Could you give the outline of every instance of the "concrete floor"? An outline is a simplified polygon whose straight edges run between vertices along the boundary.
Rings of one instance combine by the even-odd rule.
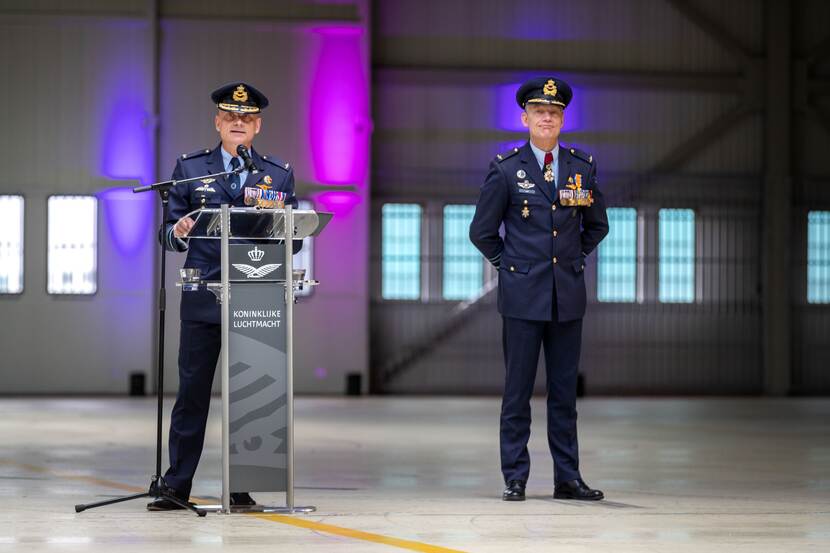
[[[537,420],[531,442],[533,469],[526,503],[504,503],[500,499],[502,485],[498,463],[498,399],[453,398],[300,398],[297,402],[297,501],[318,506],[317,514],[294,517],[210,514],[204,520],[187,513],[147,513],[142,500],[75,514],[72,505],[144,490],[154,466],[154,402],[142,399],[0,399],[0,551],[83,551],[87,552],[188,551],[318,551],[322,552],[423,551],[534,551],[693,552],[830,551],[830,400],[822,399],[591,399],[579,402],[582,469],[587,482],[606,491],[607,501],[591,504],[551,500],[552,469],[545,438],[542,400],[533,404]],[[213,407],[207,446],[193,495],[214,499],[219,491],[218,404]],[[262,502],[283,503],[279,494],[254,494]]]

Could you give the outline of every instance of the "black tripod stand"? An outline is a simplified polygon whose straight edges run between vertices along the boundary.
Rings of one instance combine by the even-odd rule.
[[[183,508],[191,510],[202,518],[207,512],[174,495],[167,486],[161,473],[162,447],[163,400],[164,380],[164,348],[166,305],[166,287],[165,283],[166,263],[166,252],[164,230],[169,210],[169,190],[178,184],[187,183],[203,179],[216,178],[236,173],[241,173],[246,167],[242,166],[236,170],[180,180],[164,181],[146,186],[134,188],[133,193],[152,191],[158,191],[162,202],[161,243],[159,282],[158,352],[157,367],[157,424],[156,447],[156,466],[147,492],[117,498],[88,504],[75,504],[75,511],[79,513],[88,509],[114,504],[141,498],[166,499]]]

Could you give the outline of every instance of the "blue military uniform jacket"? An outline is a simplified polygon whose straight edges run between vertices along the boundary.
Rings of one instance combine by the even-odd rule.
[[[557,302],[558,321],[563,322],[583,318],[586,307],[586,291],[584,277],[585,257],[593,251],[609,230],[604,199],[597,185],[596,164],[591,156],[577,149],[570,149],[560,145],[556,194],[551,183],[546,182],[529,142],[523,146],[502,154],[491,162],[488,176],[483,184],[470,230],[470,239],[486,258],[499,269],[498,308],[502,316],[529,320],[550,321],[553,317],[553,297]],[[558,198],[558,191],[579,174],[583,189],[592,190],[594,202],[591,206],[563,207]],[[504,238],[499,235],[499,228],[504,223]]]
[[[297,208],[297,200],[294,194],[294,171],[288,164],[270,156],[261,156],[252,148],[251,155],[258,172],[250,172],[239,190],[233,191],[228,177],[182,184],[171,189],[169,199],[169,213],[164,229],[163,237],[169,250],[183,251],[179,241],[172,237],[171,229],[180,218],[201,207],[218,208],[222,203],[240,207],[244,206],[244,189],[258,185],[268,185],[272,190],[287,193],[286,204]],[[220,240],[195,239],[189,241],[184,268],[200,268],[202,280],[220,281]],[[220,145],[212,150],[205,149],[180,156],[171,178],[178,180],[225,171]],[[219,324],[221,319],[219,307],[213,294],[207,290],[183,293],[181,304],[181,319]]]

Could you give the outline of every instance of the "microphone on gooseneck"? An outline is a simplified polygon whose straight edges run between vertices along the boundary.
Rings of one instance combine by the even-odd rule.
[[[240,144],[237,148],[237,152],[240,158],[242,159],[244,166],[248,171],[253,172],[257,171],[253,161],[248,150],[244,145]]]

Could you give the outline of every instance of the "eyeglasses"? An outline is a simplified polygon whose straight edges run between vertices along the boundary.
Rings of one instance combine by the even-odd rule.
[[[221,116],[220,116],[222,120],[228,123],[232,123],[238,120],[244,123],[250,123],[255,120],[255,116],[251,114],[241,114],[229,112],[222,112]]]

